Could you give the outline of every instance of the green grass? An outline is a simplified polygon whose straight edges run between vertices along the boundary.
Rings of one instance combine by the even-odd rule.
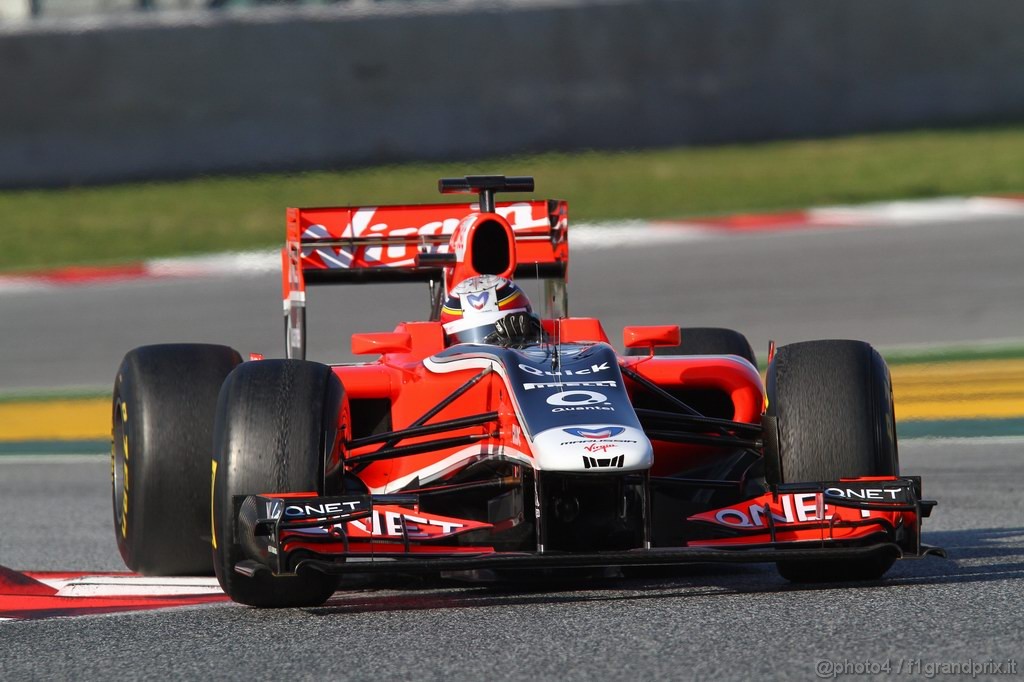
[[[182,181],[46,190],[0,191],[0,270],[33,269],[71,264],[116,262],[148,257],[267,247],[282,243],[285,206],[430,202],[443,200],[436,192],[436,179],[442,176],[492,172],[535,175],[539,197],[568,199],[573,222],[608,219],[681,217],[743,211],[781,210],[811,206],[933,196],[1024,192],[1024,126],[885,134],[834,139],[615,153],[556,154],[448,164],[416,164],[345,171],[239,177],[211,177]]]

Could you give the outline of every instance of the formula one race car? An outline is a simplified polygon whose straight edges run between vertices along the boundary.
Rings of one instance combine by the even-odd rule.
[[[481,573],[499,577],[527,569],[598,569],[705,562],[772,562],[793,582],[879,579],[898,558],[942,552],[921,544],[921,521],[936,503],[922,499],[920,478],[900,475],[889,372],[880,355],[865,342],[843,340],[809,341],[771,349],[765,386],[749,342],[729,329],[635,326],[624,329],[625,356],[617,355],[598,319],[567,316],[568,221],[565,201],[495,202],[495,192],[533,191],[529,177],[471,176],[440,181],[441,193],[477,193],[478,203],[288,210],[283,282],[287,359],[242,358],[229,347],[193,344],[146,346],[128,352],[118,372],[113,397],[113,495],[116,538],[127,567],[147,575],[214,573],[231,599],[255,606],[298,606],[324,603],[347,574]],[[331,366],[305,360],[305,286],[314,284],[426,281],[432,306],[426,321],[400,323],[392,332],[353,334],[352,352],[371,361]],[[517,281],[529,277],[543,280],[543,315],[537,315]]]

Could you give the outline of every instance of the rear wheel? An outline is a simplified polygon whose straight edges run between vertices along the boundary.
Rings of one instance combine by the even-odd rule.
[[[242,496],[265,493],[304,492],[325,493],[325,464],[335,443],[343,393],[341,382],[326,365],[299,360],[266,360],[242,365],[225,380],[218,402],[212,474],[215,572],[222,587],[234,601],[258,607],[290,607],[318,605],[326,601],[335,590],[337,578],[314,571],[303,572],[293,576],[272,576],[267,571],[248,576],[235,571],[235,565],[245,558],[236,529],[237,503]]]
[[[745,359],[757,366],[756,356],[748,340],[742,333],[728,328],[706,327],[680,327],[680,345],[674,346],[654,347],[654,355],[736,355]],[[648,355],[647,349],[641,348],[627,349],[627,356]]]
[[[893,476],[899,473],[898,456],[890,375],[884,360],[869,344],[860,341],[828,340],[790,344],[779,349],[768,369],[766,389],[768,400],[765,422],[766,433],[765,464],[769,483],[833,481],[844,477]],[[778,562],[778,568],[783,577],[795,582],[878,579],[891,567],[896,557],[884,557],[854,561]]]
[[[213,426],[218,393],[225,378],[242,360],[237,352],[225,346],[197,344],[168,344],[139,347],[126,354],[118,371],[113,392],[112,474],[114,524],[118,547],[128,569],[147,575],[209,575],[213,568],[210,552],[208,461],[213,447]]]

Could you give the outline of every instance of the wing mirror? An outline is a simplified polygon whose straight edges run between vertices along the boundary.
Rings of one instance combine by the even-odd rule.
[[[623,333],[624,347],[629,348],[650,348],[661,346],[678,346],[680,342],[680,330],[678,326],[666,325],[658,326],[628,326],[624,328]]]
[[[410,333],[392,332],[385,333],[359,333],[352,336],[351,348],[354,355],[382,354],[403,352],[407,353],[411,351],[412,342]]]

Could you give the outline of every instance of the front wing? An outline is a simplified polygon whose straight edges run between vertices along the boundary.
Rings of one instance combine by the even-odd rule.
[[[692,527],[694,538],[677,547],[649,547],[612,551],[584,552],[499,551],[487,544],[492,524],[420,512],[416,495],[349,495],[322,497],[312,493],[246,496],[235,500],[238,507],[236,537],[246,557],[234,569],[245,576],[265,572],[287,576],[308,569],[330,574],[419,573],[489,569],[591,568],[718,562],[835,561],[880,557],[911,558],[944,554],[943,550],[921,544],[921,522],[936,503],[922,498],[919,477],[849,479],[811,484],[786,484],[744,502],[702,512],[682,521]]]

